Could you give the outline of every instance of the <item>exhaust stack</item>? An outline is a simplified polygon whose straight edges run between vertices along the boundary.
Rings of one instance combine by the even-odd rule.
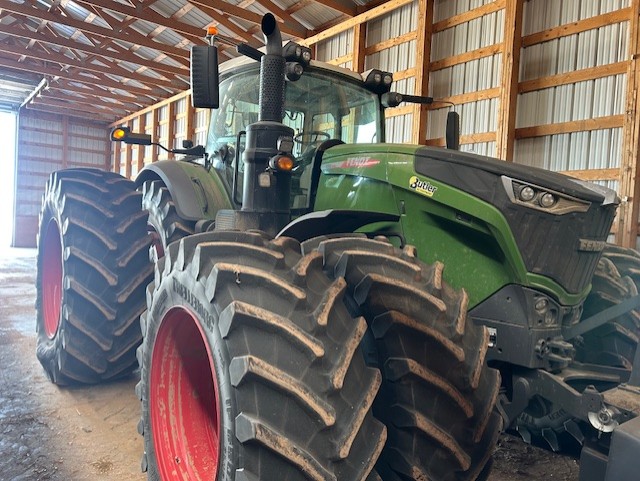
[[[259,121],[266,121],[281,122],[284,114],[284,92],[286,61],[283,56],[282,43],[282,37],[276,19],[272,14],[268,13],[263,18],[261,24],[262,31],[265,39],[266,49],[266,53],[261,59],[261,76],[259,97],[260,107],[260,112]]]

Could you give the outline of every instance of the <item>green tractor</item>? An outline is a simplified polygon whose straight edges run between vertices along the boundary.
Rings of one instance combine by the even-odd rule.
[[[284,46],[273,15],[263,18],[266,52],[238,44],[238,51],[249,58],[226,62],[218,72],[216,40],[192,50],[192,93],[195,107],[213,108],[206,146],[183,145],[181,161],[159,161],[144,168],[133,183],[113,173],[78,168],[53,173],[46,187],[39,233],[37,307],[38,357],[53,383],[94,383],[127,375],[140,366],[141,381],[135,389],[142,403],[143,467],[150,480],[470,480],[486,478],[493,449],[502,426],[516,430],[527,440],[541,438],[557,450],[568,435],[584,444],[583,457],[593,479],[604,479],[609,433],[623,429],[632,443],[640,444],[636,415],[640,412],[637,290],[633,276],[640,273],[640,255],[605,244],[619,203],[614,191],[556,174],[456,150],[455,124],[448,129],[449,149],[385,143],[385,109],[403,102],[431,103],[431,98],[391,93],[392,74],[376,70],[361,75],[312,60],[310,50],[290,42]],[[638,463],[619,455],[608,464],[614,479],[626,479]],[[151,137],[120,128],[111,132],[114,140],[150,146]]]

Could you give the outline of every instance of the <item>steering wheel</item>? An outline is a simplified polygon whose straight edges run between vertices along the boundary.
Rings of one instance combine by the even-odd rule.
[[[300,144],[308,143],[311,144],[318,144],[325,140],[329,140],[330,136],[327,132],[319,131],[311,130],[313,131],[303,131],[294,136],[294,142]]]

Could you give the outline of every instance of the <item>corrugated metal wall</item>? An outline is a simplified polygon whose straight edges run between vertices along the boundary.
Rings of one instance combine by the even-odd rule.
[[[626,74],[617,74],[601,78],[552,87],[520,94],[518,102],[517,128],[605,117],[625,114]],[[629,22],[620,22],[523,48],[521,56],[520,82],[626,61],[629,57]],[[517,162],[557,171],[619,168],[622,155],[622,126],[614,128],[602,129],[529,138],[516,140],[514,157]],[[532,0],[524,4],[523,36],[529,35],[563,25],[622,9],[629,6],[629,0],[568,0],[556,1]],[[613,188],[619,188],[616,180],[600,182]]]
[[[12,245],[18,247],[35,247],[39,214],[45,183],[51,172],[64,168],[85,167],[110,169],[110,145],[107,124],[97,124],[73,117],[27,111],[19,115],[14,228],[14,237]]]
[[[152,136],[152,140],[168,148],[182,148],[182,140],[192,140],[195,145],[205,145],[210,111],[203,109],[192,109],[189,91],[185,92],[123,119],[111,126],[122,125],[130,127],[132,131],[143,132]],[[114,170],[125,177],[134,178],[143,167],[153,162],[160,160],[173,159],[175,156],[155,146],[140,146],[115,143],[114,148]]]
[[[438,62],[463,54],[499,44],[504,40],[504,10],[495,12],[434,33],[432,39],[431,62],[436,64],[437,70],[431,69],[429,83],[431,96],[438,99],[472,93],[499,87],[501,78],[502,55],[498,53],[484,57],[461,62],[441,69],[437,67]],[[499,100],[495,98],[472,100],[451,107],[461,115],[461,136],[472,136],[496,131]],[[494,2],[486,0],[469,0],[452,2],[444,0],[434,0],[434,24]],[[443,138],[447,112],[451,108],[441,108],[431,112],[428,122],[427,139]],[[460,150],[471,151],[484,155],[495,156],[496,144],[494,140],[486,142],[463,143]]]
[[[412,2],[385,15],[372,20],[367,23],[366,38],[366,47],[376,50],[375,46],[391,39],[402,37],[417,30],[418,8],[418,2]],[[392,45],[370,54],[365,57],[365,69],[377,68],[389,72],[402,72],[416,67],[416,40],[412,39],[396,45]],[[396,116],[391,109],[386,122],[387,140],[391,142],[410,142],[412,134],[413,113],[402,113]],[[394,82],[394,90],[401,93],[411,95],[415,93],[415,77],[411,76]]]

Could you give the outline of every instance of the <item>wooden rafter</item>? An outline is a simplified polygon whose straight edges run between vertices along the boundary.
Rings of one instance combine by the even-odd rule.
[[[293,25],[302,32],[305,32],[306,37],[306,28],[296,19],[288,12],[270,0],[255,0],[255,3],[259,4],[279,18],[285,24],[289,25]]]
[[[45,93],[44,97],[83,105],[90,105],[116,109],[117,110],[124,110],[125,112],[132,108],[141,108],[132,104],[123,103],[119,101],[109,102],[101,99],[104,97],[76,95],[71,95],[58,88],[48,88]]]
[[[219,0],[189,0],[208,14],[213,9],[218,11],[221,14],[225,14],[229,16],[244,20],[260,26],[262,19],[262,15],[226,2]],[[297,25],[290,25],[281,23],[279,26],[282,32],[300,38],[304,38],[307,34],[307,30],[298,23]]]
[[[0,43],[0,52],[4,52],[9,54],[24,55],[34,59],[41,60],[47,62],[54,62],[60,64],[62,69],[66,67],[76,67],[78,70],[119,76],[125,79],[129,79],[134,80],[145,85],[153,86],[166,87],[177,90],[186,86],[182,83],[179,84],[174,81],[147,76],[131,72],[123,68],[116,65],[109,65],[95,63],[89,59],[77,60],[73,59],[61,54],[50,51],[45,51],[35,48],[28,49],[24,48],[20,48],[16,45],[12,46],[7,46]]]
[[[64,112],[68,115],[74,116],[86,120],[91,120],[102,123],[108,123],[113,121],[114,116],[107,113],[106,114],[75,110],[71,110]],[[60,107],[55,107],[47,105],[29,104],[25,108],[32,110],[36,110],[59,115],[61,110]]]
[[[49,80],[46,93],[53,92],[52,96],[56,97],[55,91],[61,91],[66,93],[71,92],[86,98],[99,100],[100,99],[116,99],[121,105],[126,106],[128,111],[136,111],[140,109],[153,104],[154,100],[148,97],[136,96],[129,96],[125,97],[119,96],[115,96],[107,89],[103,89],[76,82],[72,82],[65,79],[58,78]]]
[[[162,98],[166,95],[166,92],[154,89],[145,89],[126,85],[108,78],[102,78],[95,76],[84,75],[78,76],[46,65],[42,63],[36,63],[30,60],[26,60],[21,62],[10,57],[0,56],[0,67],[3,67],[30,72],[38,73],[48,77],[59,77],[74,81],[82,82],[86,84],[118,90],[127,92],[131,97],[135,97],[139,95],[145,96],[155,100]]]
[[[116,118],[126,113],[127,110],[110,107],[105,108],[101,106],[75,103],[70,103],[66,101],[50,98],[44,96],[34,98],[32,102],[35,105],[46,105],[52,107],[56,107],[62,110],[75,110],[83,112],[87,112],[105,115],[106,116],[110,115]]]
[[[201,43],[204,32],[202,29],[192,25],[184,23],[174,19],[165,17],[150,8],[142,9],[133,7],[110,0],[74,0],[79,4],[86,7],[99,7],[105,10],[115,12],[137,20],[142,20],[156,24],[172,30],[190,39],[195,43]]]
[[[187,50],[182,49],[169,45],[153,41],[143,35],[128,29],[124,32],[120,32],[86,22],[67,17],[38,8],[29,6],[25,4],[19,4],[11,2],[3,2],[2,9],[14,13],[42,20],[72,27],[84,32],[92,33],[106,38],[123,41],[147,47],[149,48],[162,50],[167,55],[183,63],[187,61],[189,54]]]
[[[186,0],[172,10],[168,6],[155,7],[156,0],[29,0],[19,3],[9,0],[0,0],[0,70],[39,74],[48,80],[48,88],[39,93],[38,108],[54,108],[60,101],[96,109],[99,113],[85,112],[105,120],[101,109],[122,110],[129,114],[186,89],[188,85],[189,45],[204,43],[202,23],[198,25],[189,22],[187,14],[197,9],[213,20],[224,34],[255,47],[261,47],[263,43],[260,26],[263,10],[271,11],[277,18],[284,37],[304,38],[338,22],[368,13],[372,9],[381,12],[388,3],[393,9],[411,0],[373,0],[362,6],[351,0],[301,0],[286,8],[277,0],[249,0],[228,2],[224,0]],[[305,7],[324,6],[334,19],[325,25],[316,25],[305,16]],[[364,48],[364,24],[359,22],[360,55],[355,61],[362,66],[367,52]],[[219,50],[222,60],[237,56],[235,48],[220,43]],[[174,33],[172,44],[166,41],[172,36],[161,35],[168,30]],[[142,22],[152,27],[140,33]]]

